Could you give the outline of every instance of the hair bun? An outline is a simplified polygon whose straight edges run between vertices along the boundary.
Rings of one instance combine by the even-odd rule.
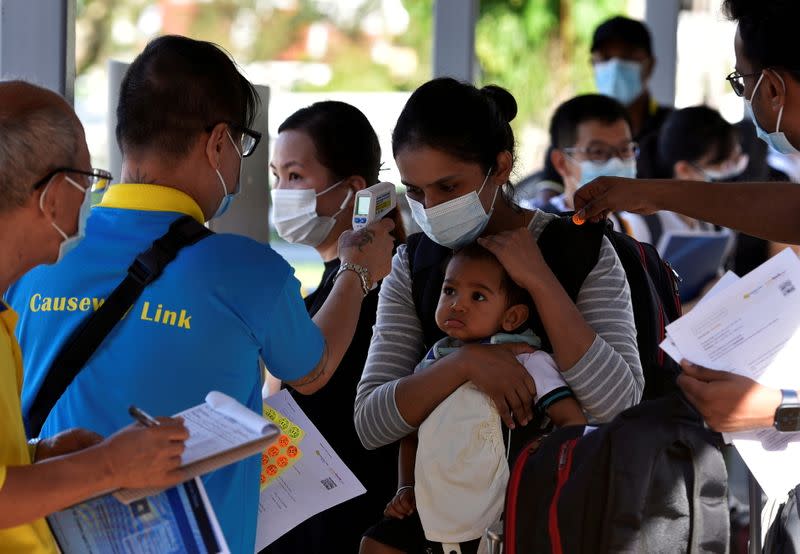
[[[496,85],[487,85],[479,90],[483,95],[494,103],[502,117],[507,122],[512,121],[517,114],[517,103],[513,96],[508,90]]]

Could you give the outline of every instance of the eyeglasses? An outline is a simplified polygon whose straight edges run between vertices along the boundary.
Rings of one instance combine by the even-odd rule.
[[[66,167],[59,167],[50,172],[30,187],[35,190],[45,185],[56,175],[60,173],[71,173],[81,175],[86,177],[88,187],[93,191],[100,191],[105,189],[113,178],[111,173],[103,169],[93,168],[89,171],[82,170]]]
[[[639,145],[635,142],[631,142],[620,148],[616,148],[606,144],[595,144],[581,148],[573,147],[560,149],[568,155],[577,153],[584,154],[589,161],[604,163],[615,157],[625,160],[636,159],[639,154]]]
[[[262,137],[261,133],[251,129],[224,120],[223,123],[227,124],[234,133],[242,134],[239,143],[241,156],[244,158],[249,156],[254,152]],[[210,133],[213,130],[214,126],[208,126],[205,130]]]
[[[758,71],[753,73],[747,74],[741,74],[737,71],[732,72],[725,78],[730,84],[735,94],[739,97],[743,97],[745,89],[744,78],[749,77],[753,77],[758,75],[762,73],[762,69]]]

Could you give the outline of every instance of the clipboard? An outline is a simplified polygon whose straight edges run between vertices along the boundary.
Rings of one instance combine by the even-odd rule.
[[[280,431],[277,426],[249,409],[231,397],[217,391],[211,391],[206,397],[206,402],[174,415],[183,419],[190,435],[185,444],[186,448],[182,456],[182,469],[189,479],[208,473],[260,453],[279,437]],[[120,489],[113,492],[113,496],[126,505],[146,497],[156,495],[165,489],[139,488],[141,489]]]

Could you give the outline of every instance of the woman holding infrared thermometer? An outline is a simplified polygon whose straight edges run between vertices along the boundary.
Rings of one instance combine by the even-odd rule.
[[[375,132],[364,114],[352,105],[335,101],[323,101],[299,110],[281,124],[270,166],[275,182],[272,192],[273,218],[278,234],[287,242],[315,247],[326,266],[318,288],[304,300],[312,317],[326,300],[341,269],[337,246],[340,235],[352,228],[356,193],[378,183],[381,151]],[[358,438],[352,421],[355,392],[364,366],[376,316],[379,286],[368,292],[363,302],[357,328],[351,344],[334,375],[322,389],[311,395],[294,394],[296,401],[366,488],[367,493],[324,512],[298,526],[266,549],[271,554],[336,551],[356,553],[362,532],[374,522],[374,514],[383,510],[387,495],[394,493],[397,447],[389,446],[373,451],[365,451]],[[399,243],[404,242],[405,236],[398,211],[386,215],[395,221],[394,235]]]

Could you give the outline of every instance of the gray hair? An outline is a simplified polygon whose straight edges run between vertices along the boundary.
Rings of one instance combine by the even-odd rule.
[[[4,213],[25,203],[33,191],[32,185],[51,171],[61,166],[69,166],[74,163],[78,150],[78,140],[77,124],[74,116],[62,106],[50,105],[12,112],[0,113],[0,213]]]

